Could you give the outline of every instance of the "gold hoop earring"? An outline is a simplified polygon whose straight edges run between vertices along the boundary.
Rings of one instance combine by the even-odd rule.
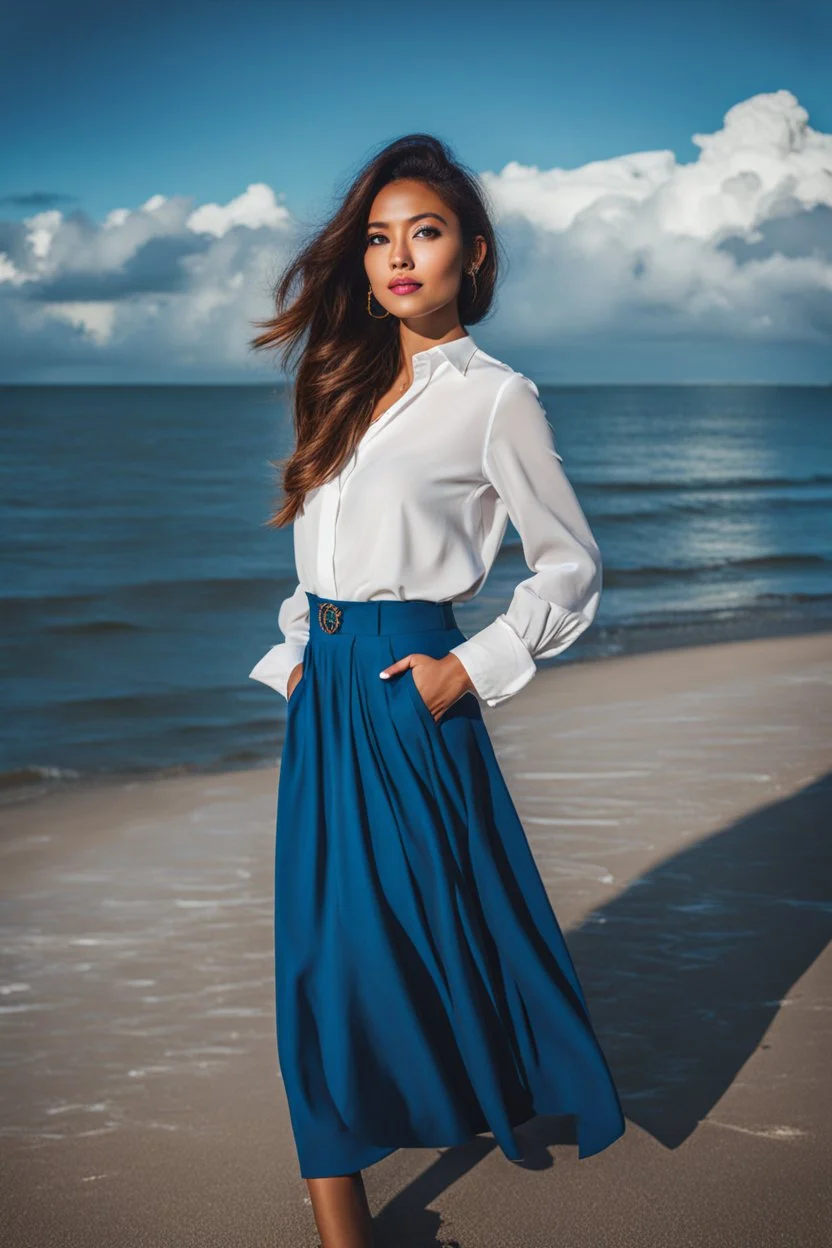
[[[473,286],[472,301],[475,302],[477,297],[477,288],[476,275],[477,269],[473,268],[468,271],[468,275],[472,278]]]
[[[367,313],[374,319],[383,319],[386,317],[390,316],[390,312],[386,311],[380,316],[373,313],[371,309],[372,291],[372,286],[370,285],[368,289],[367,298]]]

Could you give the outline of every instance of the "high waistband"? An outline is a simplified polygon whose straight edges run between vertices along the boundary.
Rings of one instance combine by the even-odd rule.
[[[310,637],[323,638],[329,635],[379,634],[457,628],[452,602],[438,602],[420,599],[404,600],[380,600],[368,601],[325,598],[306,590],[310,611]]]

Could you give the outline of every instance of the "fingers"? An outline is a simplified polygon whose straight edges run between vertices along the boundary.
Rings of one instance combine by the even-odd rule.
[[[415,660],[425,659],[428,656],[417,654],[408,654],[382,670],[379,674],[382,679],[388,679],[392,676],[414,665]]]

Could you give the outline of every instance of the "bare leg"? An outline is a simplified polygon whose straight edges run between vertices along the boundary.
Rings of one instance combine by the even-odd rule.
[[[371,1215],[361,1172],[347,1175],[306,1180],[322,1248],[373,1248],[374,1241]]]

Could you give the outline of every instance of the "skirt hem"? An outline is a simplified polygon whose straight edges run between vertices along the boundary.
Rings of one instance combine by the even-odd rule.
[[[301,1178],[306,1179],[336,1177],[366,1169],[402,1149],[443,1149],[461,1147],[487,1135],[492,1135],[495,1145],[509,1163],[516,1164],[525,1160],[527,1153],[518,1144],[515,1155],[506,1151],[488,1127],[478,1131],[469,1131],[455,1137],[437,1142],[409,1143],[373,1146],[367,1145],[366,1158],[359,1166],[353,1165],[349,1170],[334,1163],[323,1168],[317,1166],[314,1175],[306,1168],[301,1166]],[[541,1117],[574,1118],[577,1124],[575,1144],[579,1161],[597,1155],[622,1138],[626,1130],[626,1122],[622,1120],[619,1132],[598,1142],[582,1144],[577,1115],[572,1111],[560,1111],[556,1113],[544,1110],[535,1110],[525,1116],[510,1123],[512,1131]]]

